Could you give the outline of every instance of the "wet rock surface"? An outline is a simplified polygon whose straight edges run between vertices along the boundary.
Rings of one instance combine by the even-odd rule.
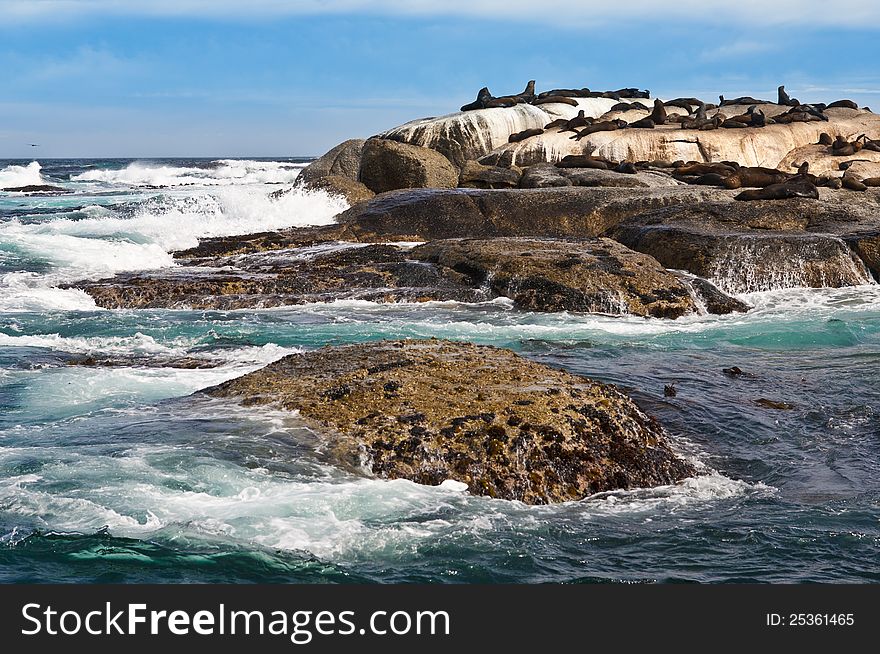
[[[198,260],[198,265],[187,265],[150,272],[126,274],[77,286],[91,295],[99,306],[107,308],[181,308],[226,310],[256,307],[270,307],[347,299],[357,299],[381,302],[442,300],[477,301],[485,299],[485,294],[471,285],[468,277],[449,269],[428,264],[410,258],[406,249],[387,245],[324,244],[315,248],[272,251]]]
[[[303,354],[290,355],[258,371],[200,392],[206,395],[233,399],[247,405],[275,405],[296,412],[328,439],[334,457],[352,467],[368,470],[377,477],[392,479],[402,478],[436,486],[449,478],[467,484],[470,493],[537,504],[577,500],[596,492],[671,484],[695,474],[695,468],[671,449],[659,424],[616,388],[526,360],[507,350],[464,343],[433,341],[388,341],[323,349]]]
[[[476,285],[484,285],[493,292],[511,298],[518,308],[539,311],[570,311],[675,318],[697,311],[697,302],[688,285],[652,258],[633,251],[610,239],[601,238],[579,241],[552,239],[496,238],[440,240],[415,248],[412,254],[415,258],[444,266],[470,276]],[[712,303],[712,309],[722,307],[722,303]]]
[[[870,279],[864,265],[846,241],[859,238],[850,234],[876,224],[877,218],[863,205],[857,209],[832,200],[818,202],[802,199],[774,201],[705,203],[649,212],[623,221],[610,232],[616,239],[633,249],[650,255],[668,268],[682,269],[712,281],[729,294],[794,287],[839,287],[868,283]],[[870,251],[870,245],[866,239],[863,250]]]

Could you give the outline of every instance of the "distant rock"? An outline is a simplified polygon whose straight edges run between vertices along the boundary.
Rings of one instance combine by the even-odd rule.
[[[5,192],[35,193],[62,194],[71,193],[71,190],[56,186],[50,185],[25,185],[27,186],[12,187],[8,187],[0,189]]]
[[[450,480],[465,484],[472,494],[539,504],[578,500],[597,492],[672,484],[697,473],[692,465],[673,452],[659,424],[641,410],[618,389],[526,360],[507,350],[464,343],[433,341],[386,341],[320,349],[309,353],[290,355],[258,371],[200,392],[250,405],[272,405],[296,412],[326,438],[329,455],[348,467],[388,479],[408,479],[421,484],[439,485]]]
[[[380,193],[393,190],[415,188],[453,188],[458,185],[459,172],[445,156],[433,150],[415,145],[405,144],[390,140],[373,138],[366,141],[362,150],[358,180],[375,193]]]

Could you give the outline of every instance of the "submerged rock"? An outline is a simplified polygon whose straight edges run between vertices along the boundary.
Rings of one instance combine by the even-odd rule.
[[[187,265],[147,272],[122,274],[112,278],[76,285],[92,296],[98,306],[109,308],[180,308],[229,310],[256,307],[270,307],[348,299],[357,299],[384,302],[443,300],[476,301],[486,299],[482,290],[472,287],[468,277],[452,270],[412,260],[405,249],[387,245],[358,246],[350,244],[337,244],[310,249],[278,250],[210,259],[200,259],[197,266]]]
[[[3,192],[35,193],[46,194],[64,194],[71,193],[74,191],[53,185],[28,185],[24,186],[0,188]]]
[[[699,309],[690,286],[650,257],[633,251],[610,239],[572,240],[513,238],[439,240],[415,248],[411,256],[440,265],[470,276],[476,285],[484,285],[494,292],[512,299],[518,308],[537,311],[571,311],[676,318]],[[716,309],[724,307],[719,301],[710,306]],[[730,312],[736,301],[732,300],[725,313]]]
[[[659,424],[614,387],[528,361],[507,350],[464,343],[433,341],[390,341],[326,348],[303,354],[290,355],[258,371],[200,392],[210,396],[232,398],[248,405],[273,404],[296,412],[330,440],[332,452],[338,460],[386,479],[402,478],[436,486],[449,479],[463,483],[475,494],[539,504],[576,500],[597,492],[672,484],[696,473],[694,467],[672,451]]]

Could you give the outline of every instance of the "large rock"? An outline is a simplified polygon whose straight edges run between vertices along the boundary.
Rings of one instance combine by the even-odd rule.
[[[328,447],[338,460],[386,479],[402,478],[433,486],[450,479],[464,483],[475,494],[539,504],[575,500],[602,491],[672,484],[696,473],[692,465],[672,452],[659,424],[616,388],[523,359],[510,351],[484,346],[433,340],[382,342],[320,349],[309,353],[288,356],[256,372],[202,391],[209,396],[231,398],[250,405],[274,405],[296,412],[329,440]]]
[[[297,183],[304,183],[311,182],[330,175],[344,177],[354,181],[358,180],[361,153],[365,140],[361,139],[349,139],[339,144],[304,168],[297,177]]]
[[[846,162],[849,166],[846,174],[855,176],[859,180],[867,178],[880,176],[880,152],[863,149],[853,155],[845,156],[833,156],[830,146],[811,144],[794,150],[785,157],[779,164],[780,169],[789,171],[806,161],[810,164],[810,172],[818,176],[826,175],[839,177],[843,174],[839,167],[841,163]]]
[[[337,221],[358,234],[384,235],[413,240],[430,240],[442,238],[504,236],[534,236],[582,238],[600,236],[625,218],[657,208],[732,197],[730,192],[706,187],[678,186],[666,188],[581,188],[575,187],[519,190],[435,189],[399,191],[380,195],[337,216]]]
[[[509,188],[517,188],[522,174],[521,170],[515,167],[511,168],[505,168],[494,166],[486,166],[474,161],[466,161],[462,167],[459,179],[459,186],[465,188],[481,188],[486,189]]]
[[[440,265],[471,276],[476,285],[485,285],[494,292],[509,298],[520,308],[539,311],[571,311],[676,318],[698,310],[692,287],[665,269],[651,257],[635,252],[612,240],[603,238],[580,241],[552,239],[496,238],[439,240],[415,248],[412,254],[414,258]]]
[[[376,193],[409,188],[455,188],[458,184],[459,172],[445,156],[431,149],[384,139],[369,139],[364,145],[361,156],[358,180]]]
[[[649,212],[623,221],[612,230],[613,237],[634,250],[651,255],[668,268],[682,269],[710,280],[725,292],[734,294],[794,287],[839,287],[868,283],[870,278],[861,261],[847,245],[844,232],[858,229],[858,217],[865,209],[850,212],[841,202],[792,199],[775,201],[705,203]],[[837,190],[838,196],[855,194]]]
[[[817,142],[821,132],[853,138],[863,133],[874,135],[880,134],[880,116],[867,111],[840,108],[827,110],[829,121],[769,125],[763,128],[721,129],[706,131],[680,129],[677,125],[666,125],[650,129],[631,128],[593,133],[579,140],[570,138],[575,134],[552,129],[518,143],[501,143],[489,154],[481,159],[481,163],[526,166],[542,162],[556,162],[569,155],[593,154],[615,161],[698,161],[705,162],[736,161],[743,165],[775,168],[782,165],[792,151]],[[732,116],[745,111],[748,107],[730,106],[723,108],[725,115]],[[780,108],[776,105],[762,105],[769,116]]]
[[[529,129],[542,128],[548,123],[559,118],[569,119],[577,115],[579,110],[584,110],[586,116],[594,118],[606,112],[617,101],[605,98],[575,98],[577,106],[558,103],[543,104],[539,106],[520,104],[512,107],[483,109],[457,113],[412,121],[382,133],[380,137],[430,148],[442,153],[458,166],[462,166],[466,161],[479,159],[507,142],[510,135]]]

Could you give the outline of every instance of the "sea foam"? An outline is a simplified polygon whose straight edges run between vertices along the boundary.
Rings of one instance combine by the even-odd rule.
[[[30,185],[41,185],[46,183],[41,174],[41,165],[36,161],[34,161],[25,166],[17,165],[10,165],[4,168],[0,169],[0,189],[5,188],[18,187]]]

